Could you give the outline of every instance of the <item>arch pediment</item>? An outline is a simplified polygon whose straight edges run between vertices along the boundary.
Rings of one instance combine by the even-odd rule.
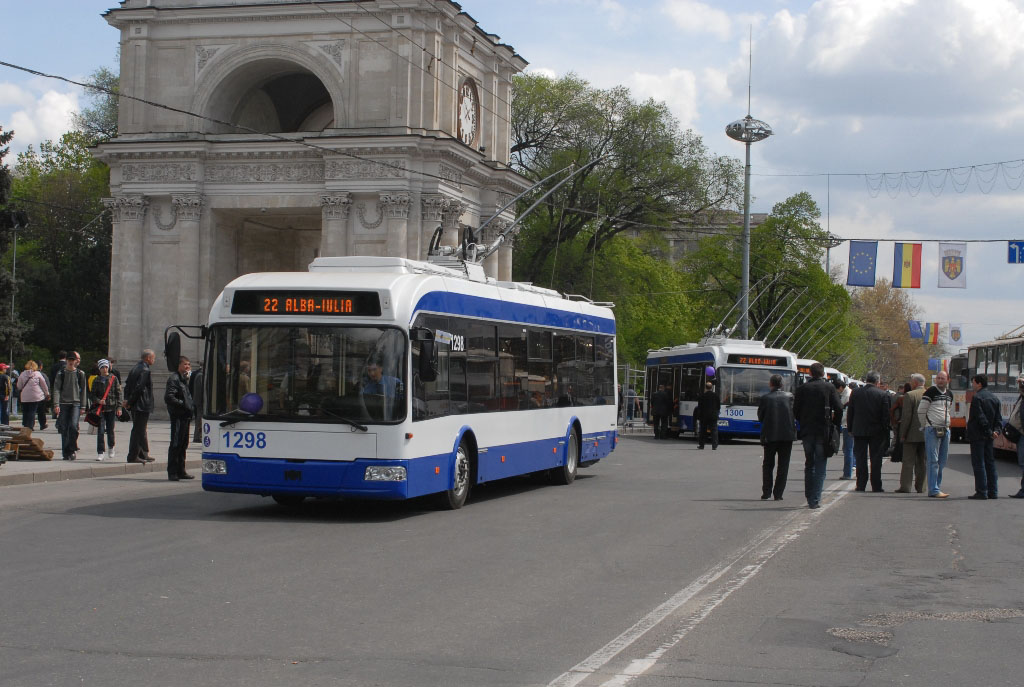
[[[285,133],[322,130],[341,126],[344,120],[343,95],[343,76],[337,50],[332,53],[312,43],[287,43],[274,41],[236,47],[225,47],[217,50],[199,75],[192,104],[192,111],[222,122],[238,124],[257,131],[272,133]],[[196,117],[192,123],[193,130],[209,133],[246,133],[232,127]]]

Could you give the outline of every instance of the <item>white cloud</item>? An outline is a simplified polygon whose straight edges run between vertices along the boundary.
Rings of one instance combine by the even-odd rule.
[[[3,115],[5,131],[14,131],[15,136],[10,145],[12,153],[22,152],[32,145],[37,147],[41,141],[58,139],[72,128],[72,113],[79,110],[78,94],[73,92],[60,93],[51,89],[38,94],[11,84],[0,84],[0,113],[8,113]]]
[[[732,92],[728,83],[728,75],[726,71],[712,67],[706,67],[702,70],[699,82],[700,86],[702,99],[714,102],[727,102],[732,96]]]
[[[545,67],[534,67],[530,66],[525,72],[529,74],[534,74],[546,77],[550,79],[558,79],[558,73],[553,69]]]
[[[667,74],[633,73],[630,79],[630,89],[638,99],[652,98],[659,101],[664,101],[679,120],[683,128],[693,128],[698,117],[697,96],[697,79],[694,73],[688,70],[673,68]]]
[[[707,33],[715,36],[722,40],[727,40],[731,34],[732,21],[727,13],[696,0],[665,0],[662,9],[672,20],[679,29],[687,32],[700,34]]]

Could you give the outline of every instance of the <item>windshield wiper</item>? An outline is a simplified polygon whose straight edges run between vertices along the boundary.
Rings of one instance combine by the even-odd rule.
[[[244,419],[252,418],[252,414],[241,410],[242,409],[234,409],[222,415],[221,417],[237,413],[243,413],[246,417],[242,417],[230,419],[220,422],[219,426],[223,427],[231,426]]]
[[[334,412],[328,408],[322,407],[321,409],[324,413],[341,421],[355,428],[365,432],[368,431],[368,427],[353,420]]]

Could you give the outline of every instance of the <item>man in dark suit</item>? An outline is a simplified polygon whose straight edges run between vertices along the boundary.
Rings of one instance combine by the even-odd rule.
[[[760,440],[764,447],[762,491],[761,499],[766,500],[774,495],[774,500],[783,501],[783,494],[787,482],[792,446],[797,437],[793,409],[793,395],[781,389],[782,383],[781,375],[776,374],[769,377],[770,392],[760,398],[757,415],[761,425]],[[776,458],[778,458],[778,470],[773,480]]]
[[[866,384],[854,391],[849,402],[847,417],[849,430],[854,438],[854,449],[856,464],[856,491],[865,491],[868,480],[868,457],[870,453],[870,479],[873,492],[883,492],[881,471],[884,454],[889,435],[890,419],[890,395],[878,387],[879,377],[878,372],[870,371],[865,377]]]
[[[698,448],[703,450],[708,433],[710,436],[713,450],[717,450],[718,444],[718,421],[720,413],[721,403],[718,392],[713,390],[713,382],[705,382],[705,390],[699,397],[695,412],[695,418],[698,430]]]
[[[128,463],[144,463],[155,461],[149,455],[148,433],[147,428],[149,416],[154,409],[154,401],[151,374],[151,366],[155,361],[155,353],[150,349],[144,349],[140,360],[130,372],[124,387],[124,407],[131,411],[133,424],[130,436],[128,453],[126,457]]]
[[[809,508],[819,508],[826,468],[826,445],[832,425],[838,426],[842,416],[842,405],[835,387],[824,378],[824,366],[820,363],[815,363],[810,366],[811,380],[799,386],[794,396],[794,414],[799,425],[798,437],[802,440],[805,456],[805,493]]]
[[[657,391],[652,394],[651,401],[651,411],[654,424],[654,435],[656,439],[668,439],[668,434],[669,418],[672,408],[672,399],[664,384],[659,384]]]

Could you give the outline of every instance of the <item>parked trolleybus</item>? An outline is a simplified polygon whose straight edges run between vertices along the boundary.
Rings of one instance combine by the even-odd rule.
[[[777,373],[782,376],[784,390],[793,391],[796,372],[795,355],[785,350],[768,348],[760,341],[720,339],[711,339],[698,344],[692,343],[648,352],[646,389],[649,408],[650,395],[662,384],[666,384],[677,404],[670,421],[670,432],[695,431],[694,413],[699,395],[704,391],[705,382],[712,381],[721,400],[719,427],[720,436],[759,437],[761,424],[757,421],[757,409],[761,395],[768,393],[770,376]],[[716,372],[710,378],[705,369],[710,366]]]
[[[960,442],[966,440],[967,401],[965,393],[972,388],[969,379],[974,373],[968,373],[967,367],[968,357],[967,353],[953,355],[949,364],[949,387],[953,394],[954,400],[950,415],[951,439]]]
[[[1021,374],[1024,351],[1024,336],[1014,336],[968,346],[966,374],[968,381],[966,395],[968,418],[970,403],[973,397],[973,390],[969,382],[970,378],[977,374],[986,374],[988,381],[988,388],[1000,401],[1002,418],[1007,421],[1019,395],[1016,386],[1016,378]],[[1016,446],[1001,434],[994,440],[996,449],[1016,451]],[[952,378],[952,368],[950,374]]]
[[[547,471],[556,483],[572,483],[579,467],[590,466],[616,448],[616,374],[615,321],[610,308],[565,298],[554,291],[486,278],[477,264],[462,270],[398,258],[334,257],[316,259],[305,273],[254,273],[231,281],[215,302],[203,333],[206,339],[202,485],[206,491],[258,494],[292,505],[307,497],[351,497],[397,500],[435,493],[444,507],[461,508],[473,485],[527,473]],[[175,332],[169,338],[168,351],[180,345]]]

